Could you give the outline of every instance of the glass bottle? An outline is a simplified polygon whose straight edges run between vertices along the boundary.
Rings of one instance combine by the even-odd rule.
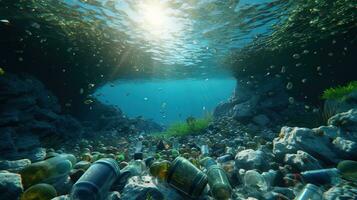
[[[76,162],[76,158],[71,154],[60,154],[60,155],[38,162],[32,164],[20,171],[20,176],[21,174],[22,181],[24,188],[27,188],[33,185],[50,179],[68,174]]]
[[[228,162],[229,161],[234,160],[234,152],[233,148],[229,147],[227,147],[225,153],[226,154],[217,158],[217,162],[220,163]]]
[[[318,185],[331,184],[335,184],[339,182],[340,178],[340,173],[338,169],[336,168],[327,168],[329,169],[324,169],[312,170],[306,171],[301,173],[301,177],[303,182]]]
[[[105,158],[97,161],[91,165],[89,169],[85,172],[73,186],[70,195],[70,200],[100,200],[106,198],[109,190],[120,174],[120,170],[118,164],[114,159],[109,158]]]
[[[150,169],[150,174],[155,177],[162,181],[166,181],[169,170],[171,166],[171,162],[170,162],[166,160],[161,160],[163,161],[157,161],[151,164]]]
[[[357,161],[347,160],[343,160],[345,161],[341,161],[337,166],[337,168],[340,172],[343,178],[349,180],[353,181],[357,181]]]
[[[31,186],[30,188],[29,188],[22,194],[20,199],[23,200],[46,200],[55,198],[57,195],[56,189],[51,185],[43,183],[42,183]]]
[[[181,192],[194,199],[196,199],[200,196],[207,184],[207,176],[200,170],[189,161],[183,157],[179,156],[172,162],[169,170],[167,174],[167,183]]]
[[[208,184],[209,184],[212,195],[215,199],[221,200],[225,200],[230,198],[231,197],[232,189],[229,182],[226,174],[224,170],[218,165],[214,159],[210,157],[206,157],[201,162],[207,171],[206,174],[207,174]]]
[[[323,198],[323,194],[319,187],[315,185],[311,184],[307,184],[294,200],[322,200]]]

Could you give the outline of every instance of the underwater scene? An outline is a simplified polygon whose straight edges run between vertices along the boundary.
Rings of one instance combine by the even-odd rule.
[[[357,200],[357,0],[0,0],[0,200]]]

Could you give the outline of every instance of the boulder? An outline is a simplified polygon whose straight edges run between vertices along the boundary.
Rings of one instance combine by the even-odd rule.
[[[349,111],[345,112],[339,113],[335,115],[328,120],[328,124],[331,125],[333,125],[339,127],[343,130],[347,132],[352,132],[352,135],[353,133],[355,139],[357,140],[357,109],[350,109]]]
[[[285,154],[295,154],[299,150],[306,152],[311,155],[318,159],[320,159],[326,162],[333,163],[338,163],[341,159],[332,143],[331,142],[333,139],[321,132],[316,133],[316,132],[308,128],[290,127],[282,127],[279,137],[275,138],[273,142],[273,152],[278,158],[283,159],[285,156]]]
[[[142,199],[163,200],[163,199],[178,200],[183,199],[174,189],[166,187],[163,185],[159,185],[155,184],[152,177],[150,176],[146,176],[138,177],[140,176],[135,176],[131,178],[130,178],[124,188],[121,194],[121,200],[138,200]]]
[[[21,181],[21,177],[19,174],[3,172],[0,172],[0,199],[3,200],[14,200],[19,199],[20,196],[23,191],[23,187]]]
[[[253,118],[253,122],[258,125],[261,126],[265,126],[270,123],[270,121],[268,117],[265,115],[262,114],[258,115],[254,117]]]
[[[357,159],[357,153],[356,155],[357,149],[357,143],[354,141],[340,137],[338,137],[333,140],[334,147],[335,145],[336,149],[338,149],[342,157],[346,159]]]
[[[237,153],[235,157],[235,163],[237,168],[240,169],[244,169],[249,170],[254,169],[258,169],[263,171],[269,168],[269,164],[268,166],[269,161],[268,157],[266,155],[263,151],[250,149],[246,149]]]
[[[340,184],[340,185],[332,187],[322,195],[325,200],[335,200],[352,199],[350,200],[355,199],[357,198],[357,189],[347,184]]]
[[[31,164],[31,161],[28,159],[20,159],[22,160],[18,160],[10,161],[8,160],[0,161],[0,170],[6,170],[12,172],[18,172],[20,171]]]
[[[284,160],[285,163],[291,166],[300,172],[310,170],[320,169],[322,168],[318,160],[307,153],[303,151],[299,150],[298,150],[296,154],[286,154]]]

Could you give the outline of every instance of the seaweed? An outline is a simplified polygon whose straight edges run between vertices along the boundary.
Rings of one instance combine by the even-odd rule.
[[[166,131],[153,134],[159,137],[165,137],[178,136],[195,135],[200,133],[206,129],[212,121],[213,119],[211,115],[207,115],[207,116],[197,119],[193,119],[191,116],[190,119],[186,121],[188,122],[177,122],[170,125]]]
[[[348,85],[342,86],[332,87],[327,89],[323,92],[322,99],[327,100],[339,100],[344,101],[348,94],[349,94],[354,91],[357,91],[357,81],[353,81],[347,84]]]

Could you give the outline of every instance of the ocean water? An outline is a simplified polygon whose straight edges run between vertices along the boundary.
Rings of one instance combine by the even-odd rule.
[[[209,114],[213,113],[214,108],[220,103],[225,101],[232,96],[236,83],[235,79],[227,77],[218,79],[193,79],[171,80],[132,80],[120,81],[110,84],[105,85],[97,90],[94,96],[100,101],[109,105],[114,105],[121,109],[126,114],[130,117],[134,117],[141,116],[148,119],[153,119],[154,121],[167,126],[175,122],[184,121],[189,117],[201,118]]]
[[[59,194],[65,194],[64,199],[76,199],[80,189],[76,183],[82,182],[84,177],[99,189],[86,195],[104,197],[110,194],[115,200],[120,192],[120,199],[167,199],[171,200],[194,199],[300,199],[332,200],[339,199],[356,199],[357,159],[357,0],[0,0],[0,200],[35,199],[52,199]],[[157,178],[167,182],[165,191],[160,190],[161,183]],[[210,192],[203,190],[208,175]],[[118,169],[125,176],[116,177]],[[66,180],[57,178],[59,174],[65,175]],[[139,189],[130,190],[134,182]],[[103,162],[113,166],[109,170]],[[179,180],[170,180],[178,177],[186,177]],[[194,180],[202,180],[201,186]],[[183,164],[171,167],[176,162]],[[104,185],[98,180],[107,180]]]

